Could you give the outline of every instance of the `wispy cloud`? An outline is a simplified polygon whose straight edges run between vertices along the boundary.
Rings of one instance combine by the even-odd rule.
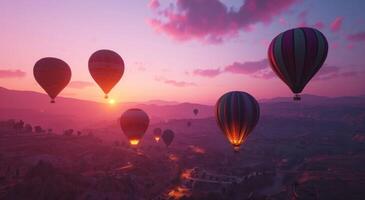
[[[155,80],[166,84],[169,85],[171,85],[177,87],[183,87],[196,86],[196,84],[192,82],[178,81],[170,79],[168,79],[164,77],[156,77]]]
[[[6,69],[0,69],[0,78],[21,78],[26,76],[26,73],[23,71],[18,69],[14,70]]]
[[[74,81],[70,82],[70,83],[68,87],[70,88],[77,89],[84,89],[89,87],[93,87],[94,85],[95,84],[91,82],[81,81]]]
[[[197,69],[193,71],[193,74],[198,76],[209,77],[215,77],[219,75],[220,73],[221,75],[221,71],[218,67],[217,69]]]
[[[336,32],[337,32],[341,29],[343,21],[343,17],[336,17],[332,22],[330,25],[330,27],[331,31]]]
[[[254,25],[260,23],[265,25],[270,24],[273,19],[288,9],[297,2],[300,1],[296,0],[245,0],[238,10],[234,10],[227,7],[225,4],[218,0],[177,0],[175,4],[170,4],[170,6],[164,9],[156,11],[157,18],[151,19],[149,22],[152,27],[158,31],[166,34],[176,40],[185,41],[195,39],[207,43],[221,43],[225,38],[235,36],[241,31],[251,31]],[[156,6],[150,6],[155,10]]]
[[[349,40],[355,42],[364,42],[365,40],[365,30],[364,32],[360,32],[348,35],[347,38]]]

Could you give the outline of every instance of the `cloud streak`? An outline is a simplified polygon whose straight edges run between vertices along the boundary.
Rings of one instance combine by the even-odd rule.
[[[341,29],[343,21],[343,17],[336,17],[332,23],[330,24],[330,28],[332,32],[337,32]]]
[[[16,70],[0,69],[0,78],[22,78],[26,76],[26,73],[23,71],[18,69]]]
[[[178,81],[170,79],[167,79],[163,77],[156,77],[155,80],[166,84],[169,85],[176,87],[185,87],[196,86],[196,84],[192,82]]]
[[[265,25],[270,23],[276,17],[288,9],[299,0],[247,0],[242,4],[238,10],[227,8],[227,6],[218,0],[177,0],[176,4],[172,4],[167,8],[157,11],[157,17],[150,20],[149,23],[153,28],[159,32],[163,32],[174,39],[179,41],[198,40],[207,43],[221,43],[225,38],[237,35],[241,31],[251,31],[254,25],[260,23]]]
[[[215,77],[222,73],[220,69],[218,68],[216,69],[197,69],[193,71],[193,74],[198,76],[209,77]]]
[[[364,42],[365,40],[365,32],[359,32],[357,33],[348,35],[347,38],[349,41],[358,42]]]
[[[81,81],[72,81],[68,86],[69,88],[78,89],[84,89],[89,87],[93,87],[94,85],[95,84],[91,82]]]
[[[213,78],[223,73],[229,73],[233,74],[244,75],[254,78],[263,79],[267,80],[270,79],[277,78],[276,74],[272,70],[267,59],[264,59],[256,61],[240,62],[235,62],[231,64],[226,66],[221,71],[219,68],[215,69],[196,70],[192,73],[199,76]],[[338,78],[354,77],[356,76],[365,75],[365,71],[361,70],[357,70],[353,67],[349,66],[337,67],[339,66],[332,66],[325,64],[315,76],[312,81],[328,80]],[[196,73],[197,70],[200,73]],[[211,71],[214,72],[211,75]]]

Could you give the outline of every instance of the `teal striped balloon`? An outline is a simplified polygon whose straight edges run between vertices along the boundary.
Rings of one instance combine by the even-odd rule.
[[[260,110],[259,105],[255,98],[249,94],[245,92],[237,91],[232,91],[227,93],[220,97],[216,104],[215,112],[217,123],[220,128],[229,141],[233,146],[235,151],[239,150],[241,144],[245,142],[248,136],[254,129],[259,119],[260,115]]]
[[[296,94],[294,100],[300,100],[299,92],[300,94],[307,84],[319,70],[322,66],[326,59],[328,51],[328,43],[324,35],[317,29],[305,27],[291,29],[281,33],[272,40],[268,50],[268,58],[272,69],[277,76],[290,88],[292,92]]]

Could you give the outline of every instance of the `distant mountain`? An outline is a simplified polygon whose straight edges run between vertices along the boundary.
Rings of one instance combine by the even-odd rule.
[[[146,111],[150,117],[152,124],[173,119],[198,119],[212,117],[214,116],[214,106],[206,105],[184,102],[186,103],[159,100],[155,100],[144,102],[132,102],[116,104],[112,106],[108,104],[71,98],[58,97],[55,104],[50,104],[48,95],[35,92],[10,90],[0,87],[0,120],[7,119],[22,119],[29,123],[51,127],[55,129],[74,128],[99,128],[111,125],[117,125],[117,120],[124,111],[129,108],[136,107],[140,108]],[[281,97],[270,99],[265,99],[260,101],[261,111],[262,115],[289,116],[295,116],[299,114],[300,106],[304,106],[308,113],[312,115],[325,115],[329,112],[323,110],[332,110],[342,108],[341,114],[345,113],[350,109],[354,110],[365,107],[365,96],[351,97],[338,97],[334,98],[311,95],[302,95],[302,101],[298,102],[294,102],[291,97]],[[192,113],[194,108],[198,108],[199,112],[196,116]],[[310,107],[311,112],[307,111]]]
[[[357,104],[355,105],[361,104],[365,104],[365,95],[357,96],[348,96],[334,97],[316,96],[318,95],[303,94],[302,96],[301,94],[301,99],[298,103],[313,105],[324,104],[332,104],[330,105],[337,104]],[[261,103],[282,103],[286,102],[293,103],[297,103],[293,99],[292,97],[274,97],[276,98],[268,99],[262,99],[258,101]]]
[[[49,96],[36,92],[11,90],[0,87],[0,120],[12,118],[17,119],[22,119],[31,123],[54,127],[56,124],[60,127],[66,126],[75,127],[90,127],[105,125],[108,121],[113,124],[118,119],[122,112],[129,108],[136,107],[143,109],[149,114],[152,123],[171,119],[192,118],[203,118],[208,116],[212,116],[212,107],[200,104],[172,102],[170,101],[154,100],[141,103],[137,102],[120,103],[112,106],[107,104],[96,102],[71,98],[58,97],[55,104],[50,104]],[[193,113],[194,108],[199,109],[199,113],[196,117]]]

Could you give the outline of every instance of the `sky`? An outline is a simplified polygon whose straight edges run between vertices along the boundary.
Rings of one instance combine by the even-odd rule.
[[[154,0],[150,1],[104,0],[66,0],[62,1],[54,0],[1,0],[0,5],[0,86],[11,89],[44,92],[33,78],[33,67],[36,61],[44,57],[57,57],[68,63],[72,70],[72,81],[62,92],[60,96],[103,102],[104,96],[89,74],[87,63],[91,54],[100,49],[110,49],[121,55],[125,63],[125,71],[121,80],[109,95],[118,102],[138,102],[158,99],[172,101],[214,104],[217,99],[227,91],[239,90],[248,92],[258,99],[292,95],[287,86],[273,74],[267,62],[267,48],[273,37],[286,30],[300,26],[316,27],[327,37],[329,44],[328,57],[323,67],[306,87],[303,93],[326,96],[365,95],[365,57],[363,53],[365,49],[365,1],[359,0],[344,1],[340,0],[207,0]]]

